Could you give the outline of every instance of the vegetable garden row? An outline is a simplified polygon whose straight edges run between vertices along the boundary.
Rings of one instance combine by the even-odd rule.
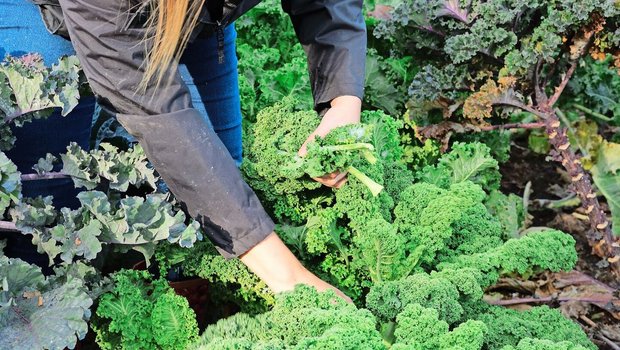
[[[0,254],[0,349],[58,349],[95,346],[104,349],[353,349],[567,350],[620,348],[620,282],[620,140],[620,6],[611,0],[533,0],[471,1],[449,0],[369,1],[365,4],[369,38],[363,123],[339,128],[308,146],[308,154],[301,159],[296,151],[321,121],[313,110],[305,54],[277,0],[266,0],[237,22],[240,88],[244,121],[244,176],[278,224],[277,233],[309,269],[353,299],[352,305],[334,295],[299,285],[295,291],[275,295],[238,260],[225,260],[204,236],[198,223],[186,215],[139,148],[111,117],[103,114],[94,121],[93,150],[87,151],[72,143],[64,154],[42,158],[29,174],[21,174],[5,154],[0,152],[0,229],[30,236],[38,251],[49,256],[49,270]],[[0,150],[9,150],[15,141],[11,131],[33,119],[45,118],[53,107],[69,112],[87,88],[74,56],[47,68],[36,55],[5,59],[0,66]],[[81,189],[78,208],[56,208],[51,197],[26,198],[20,191],[28,182],[69,177]],[[337,170],[348,170],[348,182],[340,189],[326,188],[310,178]],[[178,284],[199,277],[197,284]]]

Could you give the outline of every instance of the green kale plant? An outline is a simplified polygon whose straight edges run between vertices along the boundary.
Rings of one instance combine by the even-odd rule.
[[[375,317],[367,310],[361,310],[339,298],[334,292],[318,293],[313,288],[300,285],[294,291],[279,295],[274,308],[266,313],[253,317],[243,314],[235,315],[207,328],[198,342],[189,347],[189,349],[275,349],[367,349],[380,350],[385,348],[381,335],[375,328]]]
[[[118,349],[183,349],[198,336],[198,328],[195,315],[184,297],[176,295],[165,279],[151,280],[149,273],[145,271],[127,270],[122,270],[114,275],[114,289],[102,295],[92,325],[97,334],[97,342],[100,347],[107,350]]]
[[[574,0],[550,1],[527,0],[489,1],[439,0],[427,1],[418,0],[400,3],[391,13],[391,18],[380,23],[373,32],[376,36],[390,42],[393,46],[395,57],[415,56],[423,66],[413,78],[410,86],[407,118],[421,136],[442,138],[445,144],[452,133],[499,129],[506,119],[517,114],[534,119],[524,123],[508,123],[506,127],[542,128],[551,146],[550,156],[566,168],[574,189],[588,215],[592,231],[587,237],[596,254],[605,259],[616,273],[620,273],[620,249],[614,245],[610,222],[601,207],[593,189],[590,175],[585,171],[568,138],[568,126],[562,119],[562,111],[558,109],[558,103],[577,69],[588,54],[598,57],[616,53],[620,43],[619,35],[620,10],[615,1]],[[580,73],[573,87],[576,91],[587,91],[585,98],[591,102],[600,86],[593,79]],[[597,113],[608,112],[613,103],[597,101],[602,106]],[[612,78],[592,69],[592,74],[614,83]],[[596,98],[604,98],[605,92],[601,90]],[[598,244],[602,236],[604,244]],[[611,121],[607,116],[603,121]]]
[[[489,305],[482,300],[483,290],[477,281],[482,273],[474,269],[464,268],[458,270],[444,270],[427,274],[415,274],[401,280],[380,283],[373,287],[369,295],[367,305],[369,309],[360,309],[339,299],[334,292],[317,293],[312,287],[298,286],[294,291],[277,295],[273,310],[255,316],[239,313],[208,327],[198,342],[191,345],[190,349],[415,349],[482,349],[501,350],[549,344],[573,349],[594,349],[593,345],[576,324],[565,318],[557,311],[544,306],[525,311],[517,311]]]
[[[279,223],[277,231],[284,240],[310,268],[357,300],[362,300],[367,290],[377,283],[398,280],[417,272],[434,270],[441,264],[460,257],[499,251],[507,239],[514,236],[504,231],[505,223],[492,216],[486,206],[489,196],[480,185],[492,193],[496,192],[499,185],[498,163],[491,157],[489,148],[479,143],[455,144],[452,151],[442,156],[436,164],[423,167],[414,172],[406,167],[402,161],[404,153],[398,131],[399,124],[381,112],[363,113],[363,125],[374,134],[369,142],[373,147],[374,156],[377,160],[374,164],[359,156],[356,167],[385,188],[378,196],[374,196],[363,183],[353,176],[338,190],[323,188],[301,172],[290,172],[291,161],[296,170],[301,160],[294,156],[305,139],[318,123],[313,112],[295,112],[294,103],[284,102],[261,112],[248,137],[250,143],[244,170],[249,182],[271,208]],[[569,242],[564,245],[557,243],[561,252],[570,252],[571,248]],[[549,238],[552,243],[563,241],[563,235]],[[538,271],[533,264],[532,271],[519,270],[514,273],[533,273]],[[495,193],[496,202],[508,197]],[[522,227],[522,221],[515,217],[517,227]],[[565,261],[559,258],[558,264],[567,267]],[[250,293],[253,288],[243,288]]]
[[[12,123],[19,126],[31,120],[46,117],[51,114],[53,108],[61,108],[63,115],[67,115],[77,104],[84,79],[80,75],[80,67],[78,59],[74,56],[64,57],[51,67],[46,67],[41,56],[37,54],[30,54],[19,58],[7,56],[0,64],[0,150],[6,150],[11,149],[15,140],[8,126]]]
[[[255,121],[257,113],[263,109],[276,103],[287,97],[294,97],[297,103],[297,107],[303,109],[311,109],[313,105],[306,56],[296,37],[290,18],[283,10],[280,2],[275,0],[267,0],[262,2],[234,23],[238,32],[237,47],[237,52],[239,59],[239,82],[242,111],[246,120]]]

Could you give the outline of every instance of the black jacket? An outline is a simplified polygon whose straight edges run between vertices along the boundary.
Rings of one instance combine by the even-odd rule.
[[[304,0],[300,1],[290,0],[282,0],[282,6],[285,12],[289,14],[300,42],[303,46],[307,54],[313,93],[317,110],[323,109],[335,97],[342,95],[353,95],[361,98],[363,94],[366,44],[366,28],[362,13],[362,0],[321,1]],[[196,33],[202,31],[215,34],[258,4],[262,0],[219,0],[217,1],[208,1],[202,14],[201,25]],[[41,7],[42,16],[50,32],[64,36],[68,35],[58,0],[30,0]]]
[[[176,71],[170,70],[171,82],[161,87],[148,86],[145,92],[135,93],[144,73],[145,27],[134,10],[144,4],[143,0],[55,0],[60,2],[65,24],[90,85],[100,102],[106,107],[117,112],[117,118],[129,132],[137,138],[151,162],[177,198],[186,205],[189,213],[203,225],[207,235],[225,256],[232,257],[242,255],[273,231],[274,224],[265,212],[256,196],[243,179],[234,161],[213,130],[209,128],[203,116],[192,107],[189,91]],[[298,37],[307,54],[316,108],[321,109],[334,98],[343,95],[363,96],[366,32],[362,12],[362,0],[282,0],[283,7],[290,15]],[[202,21],[207,30],[218,30],[232,22],[256,4],[257,0],[222,0],[222,8],[206,8],[202,14]]]
[[[364,77],[366,45],[366,28],[362,12],[363,0],[282,0],[282,6],[285,12],[289,14],[300,42],[303,46],[307,55],[313,94],[317,109],[321,109],[334,98],[343,95],[352,95],[362,98],[364,85]],[[211,27],[225,26],[234,21],[260,2],[260,0],[221,0],[222,12],[207,9],[203,16],[202,22]]]

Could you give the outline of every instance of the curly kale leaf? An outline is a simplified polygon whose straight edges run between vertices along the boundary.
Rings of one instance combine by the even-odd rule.
[[[376,163],[375,148],[370,142],[370,134],[374,126],[358,124],[335,128],[322,138],[318,137],[313,141],[307,144],[307,154],[302,157],[298,157],[283,171],[295,174],[304,173],[314,178],[319,177],[339,171],[347,171],[350,175],[355,177],[367,187],[375,197],[383,190],[383,186],[377,183],[357,168],[355,165],[364,160],[372,164]]]
[[[524,338],[515,346],[506,346],[501,348],[501,350],[587,350],[588,348],[580,345],[576,345],[568,341],[562,341],[556,342],[544,339],[540,339]]]
[[[316,349],[341,350],[353,348],[385,350],[381,335],[375,330],[375,318],[366,310],[358,310],[354,305],[345,303],[332,292],[319,293],[313,288],[299,285],[294,291],[279,295],[273,310],[255,317],[239,314],[219,322],[207,328],[199,341],[189,349]]]
[[[465,181],[471,181],[480,185],[487,191],[498,189],[501,176],[499,172],[499,164],[491,155],[491,151],[489,147],[482,143],[477,142],[467,143],[455,142],[450,152],[443,155],[439,160],[437,165],[424,167],[417,175],[422,181],[435,184],[443,188],[447,188],[452,184],[456,184]]]
[[[300,44],[289,44],[285,51],[280,51],[270,45],[256,47],[255,42],[240,40],[237,49],[239,56],[240,87],[241,105],[245,116],[250,120],[255,120],[257,113],[263,109],[276,103],[287,97],[296,97],[296,107],[302,109],[310,109],[314,106],[307,71],[307,63],[303,49]]]
[[[575,249],[575,240],[569,235],[557,230],[548,229],[542,231],[534,232],[517,239],[510,239],[495,249],[486,252],[467,255],[456,256],[439,264],[438,269],[454,269],[469,268],[480,271],[480,286],[489,286],[496,282],[501,275],[516,273],[523,275],[539,272],[543,270],[560,271],[569,271],[574,267],[577,261],[577,255]]]
[[[448,257],[487,251],[501,244],[503,235],[499,222],[488,213],[482,202],[485,197],[484,191],[477,185],[467,181],[450,186],[450,190],[445,190],[437,186],[426,183],[417,183],[408,187],[401,195],[400,201],[394,209],[395,223],[398,227],[399,232],[409,238],[412,246],[425,248],[421,261],[432,265],[437,257],[444,259]]]
[[[238,259],[227,259],[217,252],[215,246],[209,242],[202,242],[194,248],[194,252],[185,258],[181,265],[185,274],[197,276],[210,281],[212,290],[218,290],[218,295],[213,296],[222,300],[234,302],[238,304],[247,312],[265,311],[268,306],[273,305],[274,301],[273,293],[269,290],[266,284],[253,273]]]
[[[572,347],[568,347],[568,349],[579,346],[585,349],[597,349],[577,324],[563,316],[559,311],[545,306],[535,307],[526,311],[519,311],[495,306],[491,306],[487,312],[477,315],[469,316],[487,324],[489,331],[484,341],[486,348],[493,350],[505,350],[504,345],[508,349],[515,347],[519,349],[553,349],[553,347],[539,347],[543,344],[552,345],[553,342],[564,342],[571,343]],[[536,348],[533,344],[538,344]]]
[[[404,236],[399,234],[396,227],[382,218],[369,219],[363,228],[364,234],[359,234],[353,237],[352,241],[355,248],[355,264],[360,265],[360,269],[366,270],[370,278],[373,282],[377,282],[394,280],[409,275],[416,267],[420,258],[423,254],[424,248],[419,246],[412,249],[407,248],[409,242]]]
[[[409,304],[419,304],[425,307],[434,309],[440,319],[452,324],[461,319],[464,311],[459,301],[460,295],[457,286],[443,275],[429,275],[425,273],[418,273],[396,281],[391,281],[375,284],[370,290],[366,298],[366,307],[374,313],[381,321],[393,321]]]
[[[403,126],[402,122],[380,111],[362,111],[361,120],[365,125],[372,125],[370,137],[370,142],[373,146],[378,157],[386,163],[398,162],[402,160],[403,154],[403,149],[401,145],[401,139],[399,131]]]
[[[282,102],[261,111],[257,116],[257,120],[249,132],[249,142],[243,167],[248,183],[264,198],[263,202],[271,205],[275,216],[279,218],[286,218],[302,224],[303,218],[312,210],[306,207],[306,196],[313,196],[313,193],[303,194],[301,192],[320,189],[321,185],[317,182],[305,176],[301,170],[298,174],[283,173],[282,169],[289,167],[295,160],[297,153],[306,139],[321,122],[315,112],[303,111],[295,112],[295,101],[288,99]]]
[[[198,329],[196,321],[196,315],[190,307],[188,301],[183,297],[175,294],[173,290],[169,290],[160,296],[156,301],[152,311],[151,316],[153,331],[153,335],[158,345],[164,349],[174,349],[178,347],[183,347],[198,336]]]
[[[430,350],[435,349],[449,349],[478,350],[482,347],[484,337],[487,332],[487,326],[482,321],[470,320],[461,324],[450,332],[448,323],[440,319],[437,310],[432,308],[426,308],[418,304],[409,304],[404,309],[397,317],[397,325],[394,333],[396,340],[392,347],[394,349],[407,349],[408,346],[418,349]]]
[[[576,108],[585,107],[593,112],[605,115],[609,118],[613,118],[612,122],[617,125],[620,123],[620,96],[617,95],[620,88],[620,78],[613,66],[613,56],[609,55],[601,61],[586,57],[584,65],[577,68],[569,83],[563,98],[569,106],[573,105]]]
[[[102,348],[145,349],[168,349],[185,348],[189,343],[197,338],[198,329],[194,312],[190,308],[186,299],[176,295],[165,280],[151,280],[147,271],[122,270],[114,275],[114,289],[101,297],[96,313],[98,317],[95,321],[95,326],[98,331],[97,341]]]

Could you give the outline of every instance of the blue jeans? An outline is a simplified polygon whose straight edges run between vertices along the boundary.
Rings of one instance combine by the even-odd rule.
[[[51,35],[47,30],[42,20],[37,6],[28,0],[0,0],[0,61],[7,53],[16,56],[21,56],[28,53],[36,52],[42,55],[47,65],[54,63],[63,55],[71,55],[75,53],[70,42],[59,36]]]
[[[180,70],[183,78],[192,93],[193,106],[207,116],[214,130],[239,166],[242,160],[242,129],[241,124],[242,120],[238,82],[237,60],[235,42],[237,35],[233,24],[224,29],[224,62],[220,64],[218,60],[218,48],[216,35],[205,37],[199,37],[187,47],[182,57]]]

